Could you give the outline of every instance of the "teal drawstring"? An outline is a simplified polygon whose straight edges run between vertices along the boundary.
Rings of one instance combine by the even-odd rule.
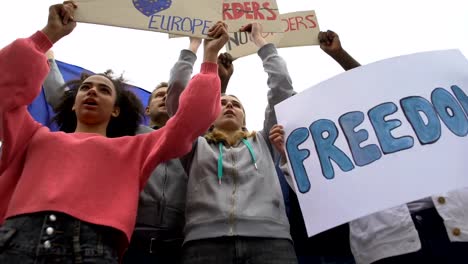
[[[219,184],[221,185],[221,181],[223,176],[223,144],[221,141],[219,144],[218,169],[217,175]],[[253,147],[252,146],[248,140],[244,139],[242,141],[246,146],[251,156],[252,162],[254,165],[255,169],[259,170],[258,169],[256,162],[256,158]]]
[[[249,151],[251,156],[252,161],[256,169],[258,170],[256,162],[256,159],[254,151],[252,146],[248,140],[244,139],[241,141],[245,144]]]
[[[218,165],[218,177],[219,185],[221,185],[221,180],[223,176],[223,164],[222,166],[223,160],[223,143],[220,142],[219,144],[219,148]]]

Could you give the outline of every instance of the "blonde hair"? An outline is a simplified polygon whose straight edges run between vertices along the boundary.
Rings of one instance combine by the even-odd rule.
[[[222,142],[229,145],[230,146],[232,146],[239,142],[240,140],[245,139],[252,138],[256,141],[256,133],[255,131],[249,132],[246,128],[242,128],[242,130],[236,132],[235,136],[233,138],[229,139],[229,137],[223,132],[213,127],[204,135],[204,138],[210,143],[218,144],[218,143]]]

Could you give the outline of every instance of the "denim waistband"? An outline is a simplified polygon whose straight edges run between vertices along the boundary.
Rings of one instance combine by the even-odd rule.
[[[37,257],[51,255],[58,256],[62,256],[67,259],[74,258],[77,263],[82,262],[82,258],[91,257],[106,257],[117,260],[120,232],[113,228],[96,225],[81,221],[66,214],[54,212],[41,212],[39,213],[27,214],[14,217],[7,219],[2,227],[9,229],[14,230],[15,234],[3,250],[11,250],[19,254],[25,254]]]

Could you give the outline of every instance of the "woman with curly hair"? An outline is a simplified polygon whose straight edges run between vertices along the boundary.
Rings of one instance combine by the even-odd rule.
[[[220,112],[220,81],[217,74],[217,55],[227,40],[227,36],[219,34],[222,24],[218,24],[209,31],[210,40],[205,41],[205,54],[200,73],[191,80],[186,91],[181,95],[179,111],[168,121],[165,127],[150,133],[129,137],[116,137],[125,134],[132,134],[138,123],[138,114],[125,91],[120,88],[120,84],[103,75],[90,75],[67,95],[56,119],[65,131],[54,132],[34,121],[27,111],[27,106],[38,94],[49,69],[44,53],[56,42],[74,29],[73,13],[77,6],[71,2],[50,6],[48,24],[44,29],[25,39],[18,39],[0,51],[0,135],[3,141],[0,171],[0,263],[116,263],[127,245],[134,227],[139,193],[156,165],[189,152],[195,139],[206,131]],[[67,122],[65,104],[76,114],[76,126]],[[120,131],[120,124],[133,124],[130,133]],[[128,102],[132,106],[129,110],[124,107]]]
[[[108,69],[105,73],[94,75],[104,77],[114,85],[116,93],[116,97],[115,106],[119,107],[119,114],[116,116],[112,116],[106,128],[106,136],[111,138],[125,136],[134,136],[142,120],[143,108],[141,102],[134,93],[126,89],[126,85],[122,77],[116,79],[112,78],[112,71]],[[80,90],[86,89],[90,86],[85,81],[93,75],[84,73],[79,80],[74,80],[69,82],[64,85],[67,89],[60,89],[65,91],[61,99],[55,107],[54,110],[56,114],[52,121],[56,123],[61,131],[68,133],[74,133],[77,126],[77,114],[74,108],[75,100]]]

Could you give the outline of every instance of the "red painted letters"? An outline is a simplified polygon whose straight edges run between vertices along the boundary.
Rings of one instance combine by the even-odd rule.
[[[277,10],[273,10],[270,6],[270,2],[263,2],[252,1],[248,2],[243,2],[223,3],[223,20],[236,20],[245,17],[245,19],[256,20],[276,20],[278,15]]]
[[[284,22],[287,24],[285,28],[286,28],[284,32],[295,31],[304,29],[315,28],[317,27],[317,23],[313,20],[314,15],[309,15],[305,17],[300,16],[292,17],[291,17],[287,19],[282,19],[282,22]]]

